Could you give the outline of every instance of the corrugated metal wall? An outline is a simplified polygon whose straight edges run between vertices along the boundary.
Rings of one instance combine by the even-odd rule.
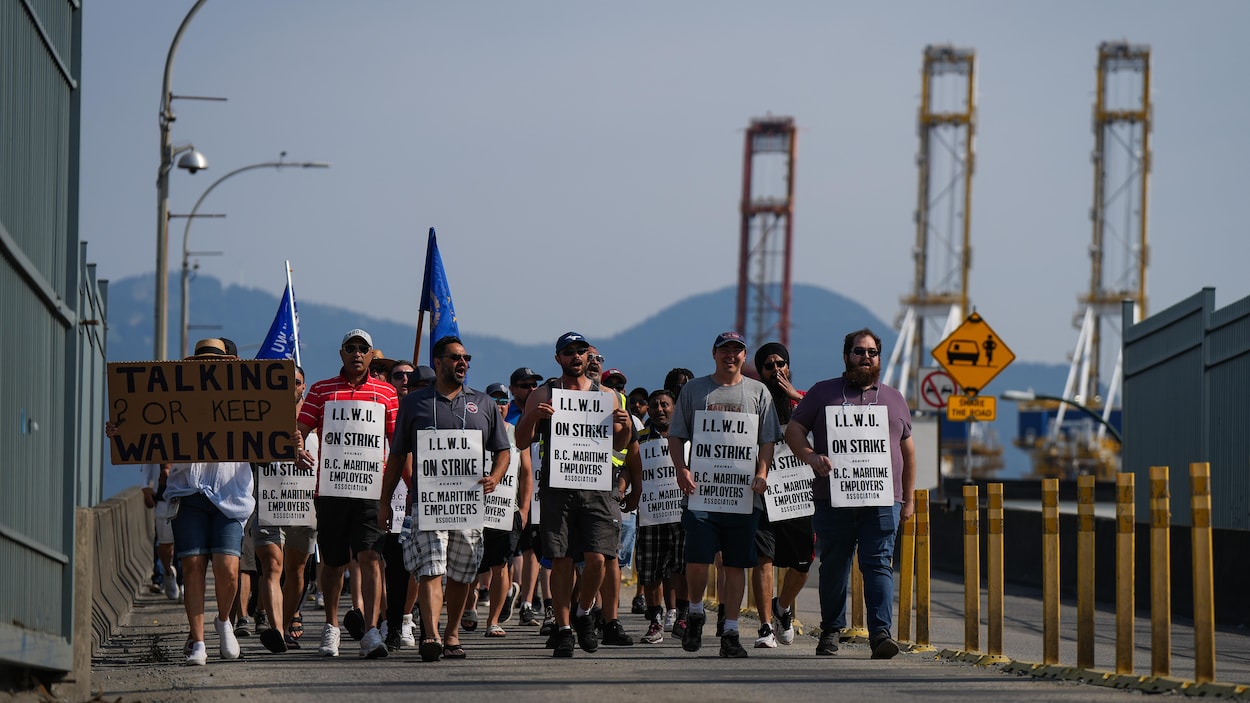
[[[101,408],[93,408],[84,418],[82,401],[99,402],[103,380],[104,298],[91,270],[83,264],[77,229],[81,7],[77,0],[11,0],[0,3],[0,254],[0,420],[0,626],[0,664],[65,671],[71,664],[74,537],[74,507],[99,500],[100,455],[98,438],[92,455],[84,420],[99,434]],[[98,325],[78,324],[94,317]]]
[[[1137,514],[1142,521],[1149,518],[1149,466],[1169,466],[1172,524],[1191,525],[1189,466],[1192,462],[1210,462],[1212,482],[1212,528],[1250,530],[1250,388],[1250,297],[1216,311],[1214,289],[1207,288],[1183,301],[1136,324],[1132,324],[1132,307],[1126,303],[1124,314],[1124,468],[1137,474]]]

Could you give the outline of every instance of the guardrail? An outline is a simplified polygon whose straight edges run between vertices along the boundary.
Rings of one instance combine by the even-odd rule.
[[[95,559],[92,595],[91,643],[93,653],[109,638],[131,610],[135,597],[150,575],[153,561],[154,526],[152,511],[145,506],[140,488],[132,487],[92,507],[90,512],[93,523],[91,540]]]

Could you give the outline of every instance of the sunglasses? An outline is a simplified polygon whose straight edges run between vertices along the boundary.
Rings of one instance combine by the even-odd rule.
[[[773,370],[777,368],[784,368],[789,364],[784,360],[780,360],[776,361],[770,361],[765,363],[763,368],[766,370]]]
[[[463,361],[467,363],[471,362],[472,356],[471,354],[446,354],[441,357],[455,362]]]
[[[390,374],[391,378],[396,379],[403,377],[407,377],[416,372],[412,371],[407,371],[397,370]]]
[[[852,354],[863,357],[866,356],[870,358],[877,358],[880,354],[880,350],[873,348],[856,347],[851,350]]]
[[[371,350],[371,346],[366,344],[361,344],[359,345],[350,343],[343,345],[342,350],[348,354],[368,354]]]
[[[515,387],[522,389],[536,389],[538,384],[535,382],[525,382],[527,383],[517,384]]]
[[[592,354],[588,357],[588,361],[592,361],[601,364],[603,364],[605,360],[604,356],[600,354]]]
[[[573,357],[587,354],[589,349],[585,348],[570,349],[566,348],[566,349],[561,350],[560,355],[567,357]]]
[[[501,398],[495,398],[495,402],[499,405],[503,406],[509,404],[509,399],[505,397]]]

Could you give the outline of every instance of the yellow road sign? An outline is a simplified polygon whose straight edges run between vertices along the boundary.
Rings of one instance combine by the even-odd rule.
[[[981,317],[974,312],[949,336],[937,344],[931,354],[938,362],[958,383],[968,393],[974,395],[980,392],[988,383],[1015,359],[1015,355]]]
[[[947,419],[951,421],[965,421],[972,420],[984,422],[994,421],[996,417],[996,397],[990,396],[953,396],[948,399],[947,410]]]

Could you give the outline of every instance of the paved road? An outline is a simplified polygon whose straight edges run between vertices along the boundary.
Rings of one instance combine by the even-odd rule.
[[[481,700],[490,695],[506,695],[511,703],[549,700],[554,693],[565,700],[631,701],[694,700],[747,700],[782,695],[795,699],[888,696],[890,700],[1019,699],[1034,701],[1122,701],[1139,694],[1100,686],[1034,678],[942,659],[932,654],[904,653],[889,661],[870,660],[867,645],[847,643],[836,657],[814,657],[815,638],[801,635],[793,645],[770,650],[751,650],[748,660],[719,659],[714,639],[705,636],[705,650],[689,655],[671,637],[661,644],[601,649],[593,655],[578,651],[572,660],[553,660],[535,628],[508,627],[508,638],[487,640],[480,632],[463,635],[468,660],[423,663],[415,651],[404,650],[377,661],[359,660],[355,643],[345,634],[340,658],[318,658],[315,649],[323,618],[310,603],[305,609],[306,648],[281,655],[269,654],[253,636],[242,640],[243,661],[224,662],[217,659],[215,637],[210,635],[207,667],[182,667],[180,649],[186,634],[182,608],[158,595],[142,595],[127,627],[93,659],[93,685],[107,701],[307,700],[372,701],[433,694],[448,700]],[[1040,596],[1020,590],[1007,595],[1006,655],[1022,661],[1041,661]],[[932,643],[939,649],[963,649],[962,585],[951,577],[938,575],[933,583]],[[1250,684],[1250,633],[1231,631],[1217,635],[1217,682]],[[1173,631],[1173,676],[1192,678],[1191,634],[1178,625]],[[1099,610],[1097,665],[1110,670],[1114,666],[1113,612]],[[1061,662],[1075,662],[1075,607],[1065,602]],[[817,622],[816,574],[799,599],[801,621]],[[1139,618],[1137,674],[1149,673],[1149,622]],[[646,628],[642,616],[626,615],[622,621],[637,639]],[[759,623],[743,619],[744,635]]]

